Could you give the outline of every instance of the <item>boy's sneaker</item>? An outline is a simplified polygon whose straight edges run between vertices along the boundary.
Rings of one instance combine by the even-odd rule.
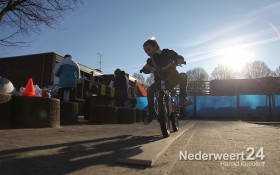
[[[148,113],[144,121],[144,125],[147,125],[151,123],[153,119],[156,119],[158,114],[157,115],[156,111],[152,111]]]

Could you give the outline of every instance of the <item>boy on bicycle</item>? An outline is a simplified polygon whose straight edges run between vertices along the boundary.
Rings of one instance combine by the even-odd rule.
[[[154,39],[148,39],[143,45],[144,50],[150,58],[147,59],[146,65],[142,68],[142,72],[146,74],[152,73],[152,71],[156,68],[162,68],[166,66],[170,63],[174,61],[177,65],[183,64],[184,62],[184,58],[176,53],[176,52],[172,50],[166,49],[161,50],[156,40]],[[186,106],[185,105],[191,104],[191,100],[186,100],[187,75],[185,73],[181,73],[179,74],[176,69],[176,67],[172,67],[167,70],[165,75],[162,78],[167,82],[167,86],[171,88],[172,88],[177,85],[180,84],[180,105]],[[156,118],[157,117],[157,113],[154,107],[154,94],[159,86],[160,82],[160,78],[158,74],[154,72],[154,83],[149,86],[147,90],[148,106],[148,114],[146,118],[145,119],[144,124],[146,125],[152,122],[152,120]]]

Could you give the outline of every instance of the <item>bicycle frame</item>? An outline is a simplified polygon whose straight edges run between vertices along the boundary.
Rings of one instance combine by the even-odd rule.
[[[162,84],[164,83],[165,85],[165,82],[161,82],[161,88],[156,92],[155,93],[156,101],[155,106],[157,106],[157,113],[158,111],[158,105],[156,104],[158,101],[161,95],[160,94],[161,92],[164,97],[165,101],[168,105],[168,106],[167,110],[169,114],[175,110],[175,103],[173,99],[172,98],[171,94],[171,90],[168,90],[164,88],[162,88]],[[163,81],[165,80],[160,80]]]
[[[175,103],[171,95],[171,94],[170,90],[165,88],[165,81],[163,80],[161,80],[160,88],[158,90],[155,94],[156,100],[155,106],[157,106],[158,116],[158,120],[160,124],[161,132],[162,130],[163,137],[168,137],[170,134],[170,122],[172,125],[173,131],[178,131],[178,120],[175,109]]]

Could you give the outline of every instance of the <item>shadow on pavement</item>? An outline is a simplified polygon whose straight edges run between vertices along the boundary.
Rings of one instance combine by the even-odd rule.
[[[123,155],[135,149],[139,149],[139,153],[142,151],[138,148],[143,144],[148,143],[162,139],[162,135],[152,136],[143,136],[121,135],[122,136],[111,137],[92,140],[88,140],[57,144],[23,148],[0,151],[0,170],[1,174],[66,174],[97,165],[114,166],[127,166],[116,163],[116,160]],[[137,168],[142,168],[138,166],[131,166]]]

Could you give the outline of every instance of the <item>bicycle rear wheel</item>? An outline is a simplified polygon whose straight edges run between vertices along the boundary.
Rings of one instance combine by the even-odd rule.
[[[158,103],[159,117],[159,121],[162,134],[164,138],[169,137],[170,133],[170,124],[168,116],[169,115],[168,108],[168,103],[166,99],[165,100],[165,96],[164,92],[160,92],[159,97]]]

